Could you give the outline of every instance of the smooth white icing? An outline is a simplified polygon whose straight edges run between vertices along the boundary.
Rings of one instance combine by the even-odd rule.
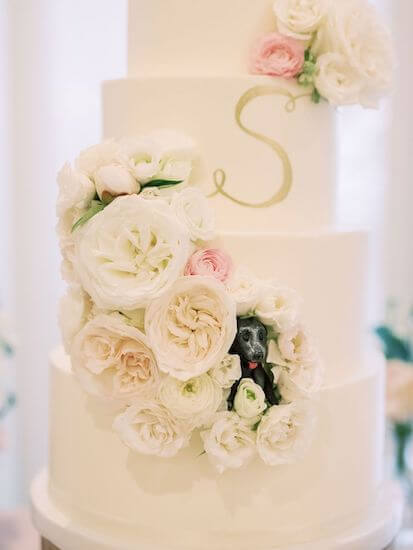
[[[129,5],[129,76],[144,75],[214,75],[244,74],[248,72],[249,50],[254,41],[264,33],[275,30],[275,18],[272,11],[272,0],[130,0]]]
[[[202,450],[200,443],[196,440],[176,458],[168,460],[134,454],[123,445],[111,428],[115,406],[87,396],[80,387],[71,372],[69,360],[60,349],[52,355],[51,399],[50,479],[49,492],[52,500],[71,520],[102,532],[109,537],[117,533],[152,547],[172,536],[171,548],[222,550],[233,548],[265,548],[270,544],[290,544],[318,538],[346,527],[375,501],[380,485],[383,430],[383,367],[372,356],[370,369],[345,383],[323,389],[316,405],[319,417],[316,437],[306,457],[294,465],[275,468],[267,467],[257,461],[247,468],[219,475],[211,467],[206,456],[199,456]]]
[[[252,90],[258,95],[242,110],[241,121],[249,129],[277,143],[283,150],[291,165],[291,190],[284,200],[267,208],[255,208],[240,205],[219,194],[210,201],[216,212],[219,229],[233,231],[301,231],[317,229],[334,224],[336,187],[334,173],[335,151],[335,113],[327,103],[316,105],[307,97],[290,100],[303,94],[303,88],[292,82],[264,77],[243,76],[245,77],[155,78],[129,79],[109,82],[104,85],[104,138],[111,138],[148,133],[157,128],[171,128],[187,134],[195,139],[200,152],[200,162],[194,171],[192,180],[208,194],[215,191],[214,173],[220,169],[226,172],[225,191],[237,199],[252,204],[262,203],[278,192],[289,177],[285,164],[271,146],[245,132],[236,122],[236,106],[242,96]]]

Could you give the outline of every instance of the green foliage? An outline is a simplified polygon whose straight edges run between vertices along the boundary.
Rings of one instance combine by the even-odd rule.
[[[108,205],[99,200],[93,199],[89,208],[83,216],[74,224],[72,228],[72,233],[77,229],[82,226],[86,223],[93,217],[104,209]]]
[[[183,183],[184,180],[170,180],[156,179],[158,180],[153,180],[144,185],[144,188],[161,187],[170,187]]]
[[[410,343],[397,336],[390,327],[383,325],[378,327],[375,331],[382,343],[384,353],[387,360],[399,360],[407,362],[413,362],[413,351]]]

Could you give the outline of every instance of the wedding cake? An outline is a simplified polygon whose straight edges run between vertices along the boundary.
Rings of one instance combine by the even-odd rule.
[[[85,150],[59,173],[58,230],[68,291],[62,301],[60,319],[65,348],[52,352],[50,458],[48,471],[35,480],[32,493],[35,522],[43,536],[61,550],[249,550],[383,550],[395,538],[400,518],[400,501],[383,479],[384,399],[384,362],[368,337],[369,300],[368,295],[369,242],[367,232],[337,227],[335,165],[335,108],[353,104],[374,108],[391,85],[391,44],[386,30],[374,8],[365,0],[131,0],[129,4],[129,78],[103,84],[104,142]]]

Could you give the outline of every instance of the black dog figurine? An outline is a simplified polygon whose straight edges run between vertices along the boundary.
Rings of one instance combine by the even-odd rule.
[[[279,401],[276,388],[274,388],[272,373],[264,368],[266,362],[268,350],[267,339],[267,330],[264,324],[260,322],[258,318],[254,317],[243,318],[239,317],[237,320],[237,333],[229,354],[239,354],[241,361],[242,376],[232,387],[227,401],[229,410],[233,409],[234,401],[238,388],[241,379],[246,378],[252,378],[264,391],[267,401],[272,405],[277,405]]]

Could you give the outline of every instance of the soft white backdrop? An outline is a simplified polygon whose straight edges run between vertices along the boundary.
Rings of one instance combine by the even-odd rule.
[[[20,343],[15,363],[20,401],[18,412],[19,433],[18,450],[12,444],[8,457],[0,461],[0,506],[19,502],[25,497],[29,480],[46,461],[47,437],[47,398],[48,352],[59,340],[56,318],[56,304],[63,287],[60,281],[54,210],[56,195],[55,174],[65,161],[74,157],[80,149],[99,140],[101,123],[100,82],[126,75],[126,31],[127,17],[126,0],[0,0],[0,181],[1,189],[0,212],[0,296],[7,296],[6,303],[13,314]],[[411,71],[399,72],[399,88],[395,95],[396,124],[390,132],[390,104],[385,105],[380,113],[349,109],[339,112],[340,148],[340,219],[344,224],[369,225],[375,230],[375,260],[384,252],[388,293],[407,296],[413,276],[413,264],[406,259],[410,251],[407,231],[411,233],[410,208],[413,199],[409,162],[412,155],[411,133],[413,112],[407,90],[407,81],[412,78]],[[413,43],[409,23],[413,18],[413,0],[376,0],[382,9],[394,8],[396,27],[401,32],[400,39],[403,66],[407,67],[407,52],[413,51]],[[382,286],[376,269],[372,274],[372,294]],[[395,143],[393,160],[388,159],[389,143]],[[387,221],[386,238],[380,229],[384,217]],[[385,186],[390,174],[391,186]]]

